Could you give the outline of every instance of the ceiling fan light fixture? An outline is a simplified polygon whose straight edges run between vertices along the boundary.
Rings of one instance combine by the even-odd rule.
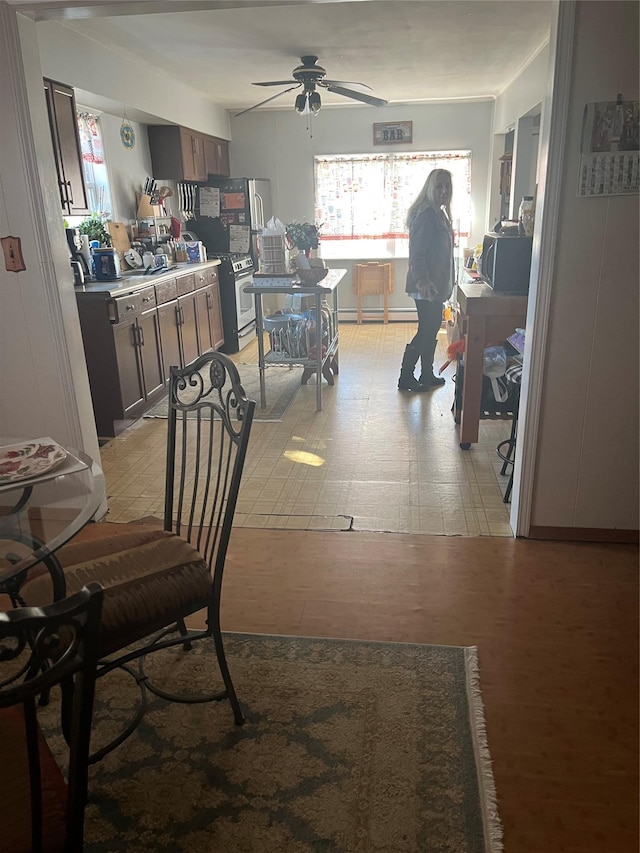
[[[307,103],[307,97],[306,93],[301,93],[296,96],[295,103],[295,109],[298,113],[302,114],[306,111]]]
[[[309,108],[312,114],[315,115],[320,111],[321,106],[321,102],[320,93],[313,91],[308,96],[308,102]]]

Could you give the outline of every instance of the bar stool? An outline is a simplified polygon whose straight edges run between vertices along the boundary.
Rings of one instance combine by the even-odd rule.
[[[496,446],[496,452],[503,462],[500,474],[505,476],[510,466],[510,475],[503,499],[503,503],[509,503],[513,486],[515,450],[516,446],[519,404],[522,370],[522,365],[518,363],[507,368],[505,375],[513,403],[513,414],[509,438],[502,441]]]

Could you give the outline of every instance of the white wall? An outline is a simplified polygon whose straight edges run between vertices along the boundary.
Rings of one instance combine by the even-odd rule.
[[[377,151],[412,151],[466,149],[472,150],[472,202],[474,207],[473,230],[469,245],[480,241],[485,229],[486,201],[493,101],[444,103],[377,108],[354,106],[323,108],[312,121],[312,137],[306,128],[307,118],[293,111],[293,97],[287,110],[259,110],[231,120],[232,142],[230,148],[232,175],[271,179],[275,214],[283,221],[314,219],[313,156],[317,154],[353,154]],[[412,145],[373,146],[373,122],[413,121],[413,141]],[[395,260],[395,291],[390,300],[391,309],[405,309],[415,317],[415,304],[403,293],[407,267],[406,259]],[[358,260],[331,261],[330,265],[345,267],[349,272],[340,285],[339,296],[341,308],[354,308],[356,303],[352,291],[351,268]],[[368,308],[375,309],[381,307],[381,297],[368,297]]]
[[[518,119],[528,114],[537,104],[541,103],[545,95],[548,75],[549,47],[547,43],[527,65],[517,77],[496,100],[493,132],[498,134],[514,128]]]
[[[547,43],[496,100],[494,110],[490,176],[486,226],[489,230],[500,217],[499,175],[500,167],[499,157],[504,153],[505,135],[509,130],[516,133],[515,145],[517,145],[517,130],[521,120],[541,111],[539,107],[543,102],[546,94],[549,71],[549,46]],[[523,194],[519,188],[515,188],[510,201],[511,210],[510,217],[517,218],[517,212]],[[533,147],[533,140],[526,138],[525,121],[519,129],[522,134],[520,141],[532,151]],[[518,151],[515,150],[513,168],[517,168]],[[530,159],[522,170],[529,175]],[[540,127],[536,126],[536,132],[540,132]]]
[[[225,110],[182,83],[134,61],[122,54],[116,54],[96,42],[68,29],[63,23],[47,21],[36,24],[43,76],[50,78],[107,99],[130,110],[138,110],[183,126],[226,139],[230,139],[228,114]]]
[[[121,143],[120,134],[122,116],[115,116],[103,111],[100,115],[100,125],[102,130],[105,159],[108,169],[113,208],[113,220],[127,223],[133,220],[136,214],[136,192],[141,192],[145,178],[152,175],[151,159],[146,125],[129,120],[135,132],[136,143],[133,149],[125,149]]]
[[[576,197],[583,112],[586,102],[614,100],[617,92],[622,91],[626,100],[638,100],[638,4],[634,2],[578,2],[565,155],[546,352],[534,479],[531,525],[541,527],[638,529],[639,500],[638,415],[638,257],[639,213],[638,196],[624,197],[580,198]]]
[[[16,274],[0,267],[0,435],[49,436],[64,444],[86,450],[94,459],[100,459],[67,246],[64,234],[34,24],[0,2],[0,73],[5,84],[0,87],[0,235],[11,234],[21,239],[26,269]]]

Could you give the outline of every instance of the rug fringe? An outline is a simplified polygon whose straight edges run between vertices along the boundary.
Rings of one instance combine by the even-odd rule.
[[[477,646],[465,647],[465,667],[469,710],[480,792],[480,797],[484,819],[485,839],[485,846],[487,853],[500,853],[504,851],[502,826],[497,807],[497,795],[487,737],[483,702],[481,697]]]

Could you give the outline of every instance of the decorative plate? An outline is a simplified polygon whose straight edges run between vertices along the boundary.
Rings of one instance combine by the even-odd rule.
[[[132,149],[135,145],[136,139],[134,130],[128,122],[124,121],[122,122],[120,130],[120,136],[122,145],[127,149]]]
[[[67,455],[66,450],[55,443],[45,444],[36,441],[27,443],[10,445],[0,447],[0,484],[8,483],[37,477],[51,470],[63,462]]]

